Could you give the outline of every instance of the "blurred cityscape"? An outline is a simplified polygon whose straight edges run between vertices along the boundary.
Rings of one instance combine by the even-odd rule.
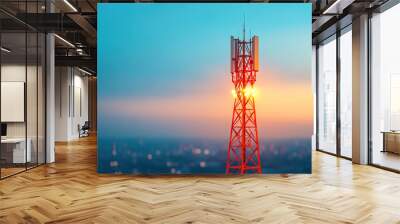
[[[103,158],[99,160],[98,169],[100,173],[153,174],[224,174],[227,155],[227,140],[198,139],[144,138],[122,138],[118,139],[114,138],[100,138],[98,143],[99,151]],[[261,158],[263,173],[311,173],[311,143],[310,139],[281,139],[277,140],[266,140],[260,142]]]

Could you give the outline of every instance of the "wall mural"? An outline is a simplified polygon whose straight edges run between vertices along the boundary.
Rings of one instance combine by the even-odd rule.
[[[98,173],[154,174],[214,174],[279,173],[311,173],[311,137],[313,130],[313,101],[311,81],[311,4],[247,4],[217,3],[199,4],[179,3],[161,4],[149,3],[137,4],[103,3],[98,6]]]

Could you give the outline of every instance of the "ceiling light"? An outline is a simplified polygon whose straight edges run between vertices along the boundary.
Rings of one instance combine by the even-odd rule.
[[[78,10],[67,0],[63,0],[65,4],[67,4],[74,12],[78,12]]]
[[[10,53],[12,51],[4,47],[1,47],[1,51],[3,51],[7,53]]]
[[[322,14],[326,15],[327,14],[342,14],[344,9],[353,3],[356,0],[337,0],[325,10],[324,11]]]
[[[322,14],[326,14],[330,13],[331,10],[335,8],[340,0],[337,0],[325,10],[324,11]]]
[[[75,48],[75,45],[74,45],[70,42],[60,36],[56,34],[53,35],[62,41],[66,44],[73,48]]]
[[[78,70],[84,73],[85,74],[89,75],[90,76],[94,75],[93,74],[85,70],[78,67]]]
[[[76,51],[78,55],[83,55],[84,51],[83,53],[83,49],[79,48],[77,48]]]

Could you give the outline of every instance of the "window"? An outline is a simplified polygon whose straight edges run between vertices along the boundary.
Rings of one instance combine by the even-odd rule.
[[[398,23],[400,20],[400,3],[382,13],[374,15],[371,20],[372,47],[371,52],[372,63],[371,80],[371,137],[372,142],[371,159],[373,164],[397,170],[400,170],[400,83],[400,65],[399,61],[400,43],[400,34],[398,31]]]
[[[334,36],[319,46],[318,51],[318,122],[318,149],[332,153],[336,153],[336,40]]]
[[[343,30],[340,37],[340,102],[340,152],[341,156],[352,158],[352,36],[351,25],[349,27]]]

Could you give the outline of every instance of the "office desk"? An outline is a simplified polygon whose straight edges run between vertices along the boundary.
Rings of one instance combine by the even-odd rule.
[[[7,138],[5,139],[1,139],[2,151],[2,157],[5,158],[6,162],[9,163],[19,164],[22,163],[31,162],[31,140],[29,137],[27,140],[28,145],[27,143],[26,152],[25,149],[25,138]]]
[[[385,131],[387,132],[382,132],[383,134],[383,148],[382,152],[391,152],[393,153],[400,154],[400,132],[399,132]]]

